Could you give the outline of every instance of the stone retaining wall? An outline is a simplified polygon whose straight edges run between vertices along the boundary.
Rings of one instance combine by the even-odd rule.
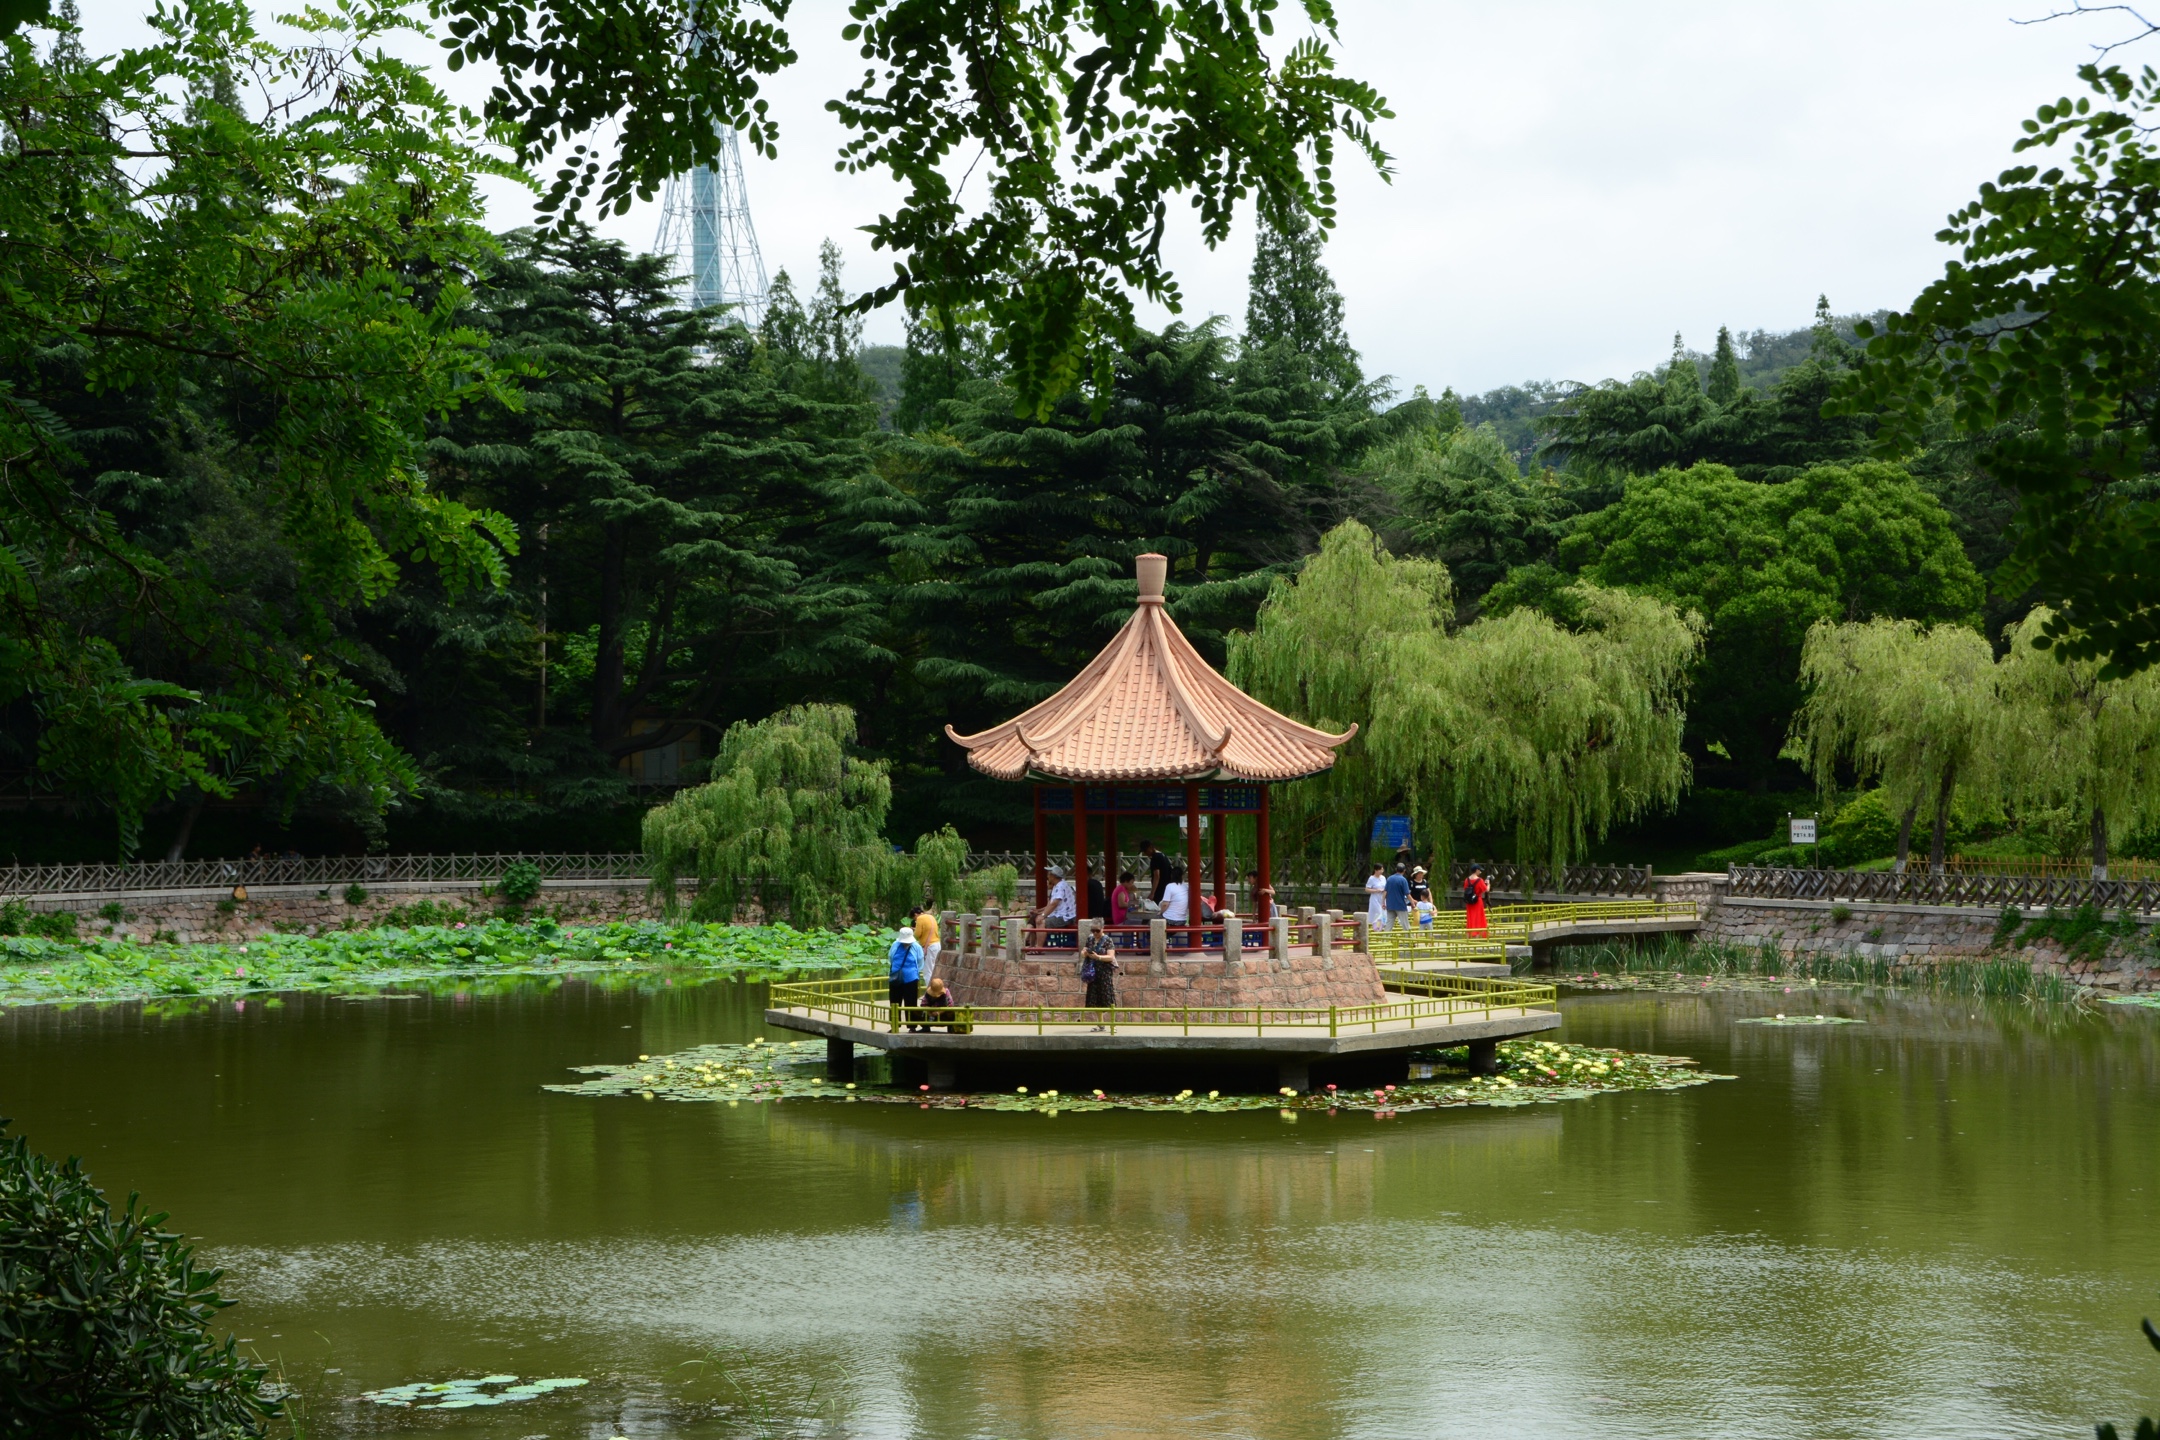
[[[248,940],[273,931],[315,933],[380,925],[391,910],[426,901],[475,923],[501,914],[501,904],[480,881],[391,882],[368,888],[362,904],[347,903],[343,887],[250,886],[245,901],[233,900],[230,890],[139,891],[44,895],[24,898],[32,911],[72,911],[78,915],[79,933],[87,937],[108,934],[174,938],[183,942]],[[661,907],[643,879],[615,881],[547,881],[527,914],[545,913],[563,921],[589,922],[661,918]],[[119,905],[122,918],[116,921],[104,917],[110,906]]]
[[[2052,938],[2011,948],[1994,946],[2000,914],[1970,908],[1729,897],[1721,874],[1658,877],[1659,898],[1694,900],[1703,907],[1699,938],[1752,946],[1771,942],[1787,958],[1849,954],[1867,960],[1888,960],[1894,967],[2005,960],[2023,961],[2037,974],[2061,976],[2085,986],[2124,991],[2160,990],[2160,960],[2151,923],[2142,921],[2137,937],[2118,937],[2098,959],[2071,958]]]
[[[1370,957],[1345,947],[1321,956],[1306,946],[1290,946],[1282,959],[1270,954],[1266,932],[1255,930],[1235,964],[1219,954],[1180,959],[1174,951],[1154,959],[1146,948],[1118,951],[1117,1001],[1121,1007],[1294,1007],[1359,1006],[1386,1003],[1384,989]],[[986,1006],[1078,1006],[1084,1000],[1078,953],[1026,953],[1015,959],[1000,941],[996,921],[991,921],[989,945],[974,941],[963,951],[948,949],[935,967],[963,1004]],[[981,934],[972,917],[961,925],[948,913],[944,924],[948,940]]]

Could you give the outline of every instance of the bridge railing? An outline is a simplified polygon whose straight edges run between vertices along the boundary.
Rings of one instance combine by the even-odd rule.
[[[893,1006],[883,979],[869,978],[774,983],[770,993],[770,1007],[853,1027],[895,1033],[910,1028],[935,1026],[960,1034],[985,1026],[1018,1027],[1040,1033],[1059,1027],[1116,1032],[1119,1028],[1175,1029],[1181,1033],[1264,1033],[1286,1029],[1339,1035],[1399,1026],[1489,1018],[1497,1011],[1558,1010],[1557,987],[1510,980],[1388,972],[1382,976],[1384,987],[1407,998],[1365,1006],[1126,1006],[1104,1007],[1028,1005]]]
[[[2094,908],[2137,913],[2160,912],[2160,880],[2098,880],[2070,876],[1949,873],[1831,870],[1778,867],[1734,866],[1728,869],[1727,895],[1731,898],[1789,899],[2027,910]]]

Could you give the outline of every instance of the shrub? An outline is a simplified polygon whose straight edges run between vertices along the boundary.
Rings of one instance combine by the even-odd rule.
[[[1853,912],[1849,906],[1842,904],[1834,904],[1830,909],[1829,914],[1832,921],[1837,924],[1844,924],[1852,918]]]
[[[117,925],[133,918],[117,900],[103,905],[97,913],[101,919],[112,925]]]
[[[498,891],[507,906],[521,908],[539,896],[542,890],[543,876],[537,864],[529,861],[517,861],[506,867],[498,886]]]
[[[221,1272],[198,1269],[181,1237],[160,1229],[166,1215],[145,1213],[134,1194],[117,1217],[73,1157],[62,1166],[30,1151],[24,1138],[0,1138],[0,1310],[7,1342],[0,1345],[0,1435],[85,1437],[180,1436],[234,1440],[261,1435],[279,1408],[264,1392],[265,1371],[240,1357],[230,1336],[221,1345],[210,1335],[210,1320],[229,1303],[214,1290]]]
[[[14,936],[24,934],[31,913],[26,903],[19,899],[11,899],[0,904],[0,936]]]
[[[468,913],[465,909],[427,899],[422,899],[407,905],[392,908],[382,915],[381,922],[383,926],[407,929],[426,926],[450,926],[466,918]]]
[[[350,906],[360,906],[368,900],[368,892],[363,885],[357,882],[353,882],[346,887],[343,893],[343,900]]]
[[[75,941],[78,937],[78,916],[72,911],[50,911],[31,914],[24,926],[24,934],[62,941]]]
[[[984,911],[990,898],[996,897],[1001,912],[1009,913],[1014,906],[1018,889],[1018,872],[1013,865],[1003,864],[959,876],[956,887],[957,902],[962,912],[979,914]]]

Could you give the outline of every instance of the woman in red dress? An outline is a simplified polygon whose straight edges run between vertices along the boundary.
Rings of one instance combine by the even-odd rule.
[[[1481,867],[1474,864],[1463,884],[1462,893],[1465,906],[1466,933],[1481,937],[1488,933],[1486,913],[1486,897],[1490,889],[1490,882],[1483,876]]]

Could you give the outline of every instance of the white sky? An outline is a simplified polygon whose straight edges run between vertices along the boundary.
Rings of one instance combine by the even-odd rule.
[[[1940,271],[1947,251],[1932,239],[1947,213],[2008,164],[2019,123],[2040,103],[2080,89],[2074,73],[2094,42],[2121,38],[2120,21],[2103,16],[2021,28],[2011,22],[2054,9],[2048,0],[1824,0],[1779,4],[1731,0],[1481,0],[1339,0],[1342,69],[1376,84],[1397,112],[1381,133],[1397,164],[1393,184],[1382,184],[1361,161],[1338,160],[1343,219],[1328,253],[1367,372],[1469,393],[1524,380],[1622,377],[1662,361],[1675,331],[1707,350],[1717,328],[1787,330],[1806,325],[1819,292],[1841,313],[1901,305]],[[798,0],[788,25],[803,62],[765,89],[783,126],[779,161],[745,155],[751,203],[768,268],[812,276],[821,239],[839,241],[858,289],[889,269],[857,230],[897,193],[882,180],[834,173],[839,128],[821,106],[860,72],[852,48],[838,40],[844,0]],[[1242,321],[1250,225],[1220,252],[1179,236],[1172,251],[1192,320],[1220,312]],[[144,0],[80,0],[93,54],[140,39]],[[491,223],[504,229],[532,219],[528,194],[506,184],[491,193]],[[602,225],[633,244],[653,243],[657,203]],[[865,338],[898,341],[897,315],[872,316]],[[485,81],[469,73],[444,79],[474,104]]]

